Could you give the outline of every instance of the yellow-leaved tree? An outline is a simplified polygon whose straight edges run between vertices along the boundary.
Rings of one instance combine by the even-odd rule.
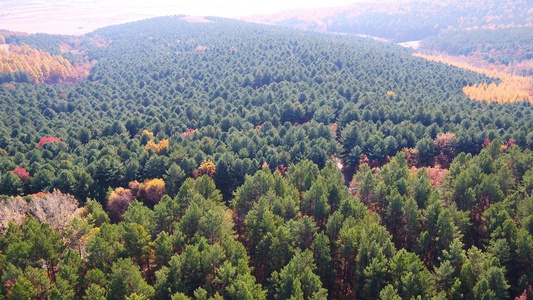
[[[22,72],[27,74],[33,83],[61,83],[67,81],[74,82],[80,79],[78,72],[70,62],[60,55],[53,55],[44,51],[31,48],[26,45],[19,46],[13,45],[9,45],[9,51],[0,48],[0,73],[5,73]]]
[[[203,175],[207,175],[212,178],[216,172],[216,166],[211,160],[207,160],[202,163],[198,169],[198,177],[200,177]]]
[[[162,138],[159,143],[156,144],[156,143],[152,141],[148,141],[148,142],[145,147],[145,151],[152,150],[157,153],[160,153],[165,150],[168,149],[169,145],[169,140]]]

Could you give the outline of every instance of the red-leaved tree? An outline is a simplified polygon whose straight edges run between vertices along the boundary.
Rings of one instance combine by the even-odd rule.
[[[60,139],[57,137],[43,137],[38,144],[39,147],[42,147],[44,144],[49,143],[56,142],[60,142]]]
[[[12,171],[11,172],[19,177],[22,182],[26,182],[29,180],[30,174],[25,168],[18,166]]]

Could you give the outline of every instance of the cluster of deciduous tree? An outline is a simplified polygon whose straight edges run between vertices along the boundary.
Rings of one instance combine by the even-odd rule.
[[[440,187],[432,186],[427,171],[410,172],[405,152],[400,152],[382,167],[373,170],[363,163],[354,177],[357,183],[355,193],[350,193],[337,166],[330,162],[322,169],[307,159],[289,166],[284,175],[267,167],[246,178],[227,205],[211,177],[189,178],[182,183],[176,196],[159,195],[157,200],[143,199],[140,193],[117,189],[109,195],[108,207],[125,191],[129,198],[119,221],[112,222],[98,201],[88,200],[80,209],[74,197],[56,192],[26,197],[5,197],[0,203],[1,210],[0,275],[2,294],[10,299],[33,298],[138,299],[347,299],[355,298],[408,299],[420,297],[426,299],[504,299],[517,296],[531,297],[533,249],[533,154],[516,146],[502,147],[500,142],[494,141],[486,146],[477,157],[461,152],[452,163]]]
[[[490,102],[494,101],[502,103],[518,102],[527,101],[533,104],[533,78],[524,76],[512,75],[513,71],[508,68],[486,63],[481,64],[471,57],[462,57],[446,55],[441,54],[438,56],[415,53],[414,56],[422,57],[428,60],[440,62],[448,64],[483,74],[489,77],[499,80],[499,82],[493,82],[489,83],[485,82],[467,86],[463,88],[464,93],[472,99],[481,100]]]
[[[145,147],[145,150],[152,150],[156,152],[156,153],[160,153],[165,150],[168,149],[169,145],[169,141],[165,139],[161,139],[156,145],[156,143],[152,141],[148,141],[148,142]]]
[[[39,33],[33,34],[4,30],[0,30],[0,34],[3,35],[7,44],[17,45],[21,46],[26,45],[32,48],[44,51],[52,55],[60,55],[67,59],[73,65],[77,62],[81,62],[86,61],[84,56],[90,48],[105,46],[110,42],[97,37],[93,38],[89,38],[85,36],[54,35]]]
[[[9,50],[0,49],[0,73],[1,75],[0,82],[15,80],[23,82],[42,83],[51,83],[74,82],[82,80],[88,75],[88,71],[82,67],[75,68],[67,59],[59,55],[52,55],[41,50],[33,49],[27,46],[20,46],[10,45]],[[24,76],[25,73],[26,78],[17,78],[17,76]]]

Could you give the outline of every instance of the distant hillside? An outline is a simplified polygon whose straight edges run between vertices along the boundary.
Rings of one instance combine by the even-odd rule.
[[[491,0],[487,1],[473,0],[460,1],[456,0],[447,1],[403,0],[395,1],[356,3],[349,6],[329,9],[292,11],[273,15],[257,16],[247,18],[248,21],[279,25],[308,30],[370,36],[381,38],[397,43],[422,40],[420,48],[435,51],[444,51],[452,55],[476,55],[476,58],[507,65],[515,65],[525,60],[529,61],[533,56],[533,2],[516,0],[506,1]],[[531,75],[533,70],[525,64],[517,67],[523,75]]]
[[[474,0],[458,1],[460,0],[442,1],[410,0],[402,0],[400,1],[363,2],[344,7],[335,8],[292,11],[271,15],[248,17],[247,20],[264,23],[281,25],[315,31],[344,33],[368,35],[388,39],[394,42],[402,42],[414,40],[420,40],[430,36],[434,36],[446,30],[453,29],[465,29],[532,26],[533,18],[533,2],[515,0],[505,1],[490,0],[486,1]]]

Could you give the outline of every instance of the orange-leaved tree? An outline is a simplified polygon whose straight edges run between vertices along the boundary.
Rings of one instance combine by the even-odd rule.
[[[149,131],[145,129],[146,130],[143,130],[141,135],[143,136],[146,135],[152,138],[154,137],[154,133]]]
[[[418,149],[414,148],[403,148],[402,150],[405,154],[406,155],[407,163],[410,168],[413,167],[418,167],[420,164],[420,152]]]
[[[137,198],[152,204],[157,204],[166,192],[164,179],[156,178],[154,179],[148,179],[141,183],[140,183],[138,187]]]

